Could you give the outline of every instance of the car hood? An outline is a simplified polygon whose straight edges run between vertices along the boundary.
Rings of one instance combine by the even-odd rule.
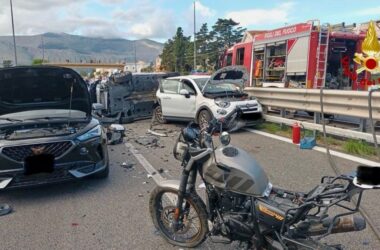
[[[72,69],[57,67],[35,66],[27,67],[16,67],[0,69],[0,116],[13,113],[34,110],[57,109],[62,109],[66,110],[70,109],[84,112],[88,115],[91,115],[91,104],[88,90],[86,84],[79,74]]]
[[[234,84],[241,89],[244,89],[244,86],[246,82],[247,82],[249,78],[248,73],[245,67],[243,66],[227,66],[217,71],[210,77],[209,84],[229,83],[233,83]]]

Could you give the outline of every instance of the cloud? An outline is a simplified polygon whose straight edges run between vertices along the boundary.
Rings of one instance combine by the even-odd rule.
[[[203,18],[209,18],[215,16],[216,12],[210,8],[204,5],[199,1],[195,1],[196,12],[198,16],[199,16]],[[193,9],[193,6],[192,7]]]
[[[380,6],[376,6],[378,7],[374,7],[363,9],[358,10],[353,13],[359,16],[362,16],[377,15],[380,13]]]
[[[127,8],[123,5],[118,3],[126,2],[123,0],[98,0],[95,2],[88,0],[41,0],[37,1],[23,0],[16,0],[13,5],[15,25],[15,30],[17,35],[33,35],[48,32],[60,32],[90,36],[104,37],[143,38],[155,38],[159,39],[166,38],[173,35],[175,31],[175,23],[172,18],[174,14],[169,10],[165,10],[155,6],[150,2],[146,0],[140,0],[134,7]],[[12,35],[10,9],[9,5],[5,5],[0,10],[0,35]],[[109,4],[106,12],[102,13],[101,9],[106,7],[95,5],[101,3]],[[115,3],[115,7],[110,5]]]
[[[228,12],[226,16],[228,18],[230,18],[237,22],[239,22],[241,26],[262,25],[283,24],[289,21],[289,14],[295,4],[292,2],[288,2],[279,5],[271,9],[244,9],[246,10]]]
[[[138,38],[151,38],[160,39],[169,37],[173,35],[175,31],[175,23],[173,19],[173,15],[172,11],[156,7],[147,1],[140,1],[138,6],[126,10],[120,9],[116,10],[111,16],[116,19],[119,26],[123,25],[124,27],[128,27],[126,31],[127,34]]]

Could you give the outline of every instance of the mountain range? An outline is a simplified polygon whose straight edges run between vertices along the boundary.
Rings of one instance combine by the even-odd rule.
[[[162,52],[163,44],[149,39],[131,40],[116,38],[109,38],[111,39],[72,35],[64,33],[45,33],[40,35],[24,36],[16,36],[16,45],[18,65],[30,65],[33,59],[40,59],[44,58],[50,62],[63,62],[67,60],[71,62],[88,61],[93,60],[105,62],[132,62],[136,61],[155,62],[156,57]],[[12,36],[0,36],[0,63],[4,60],[14,60],[13,40]]]

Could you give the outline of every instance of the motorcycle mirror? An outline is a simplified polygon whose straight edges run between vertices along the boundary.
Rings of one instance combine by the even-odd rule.
[[[231,140],[230,134],[228,132],[224,131],[225,132],[222,132],[220,136],[220,140],[221,144],[225,146],[229,145],[229,144]]]
[[[357,174],[353,182],[356,186],[363,188],[380,188],[380,167],[360,166],[357,169]]]

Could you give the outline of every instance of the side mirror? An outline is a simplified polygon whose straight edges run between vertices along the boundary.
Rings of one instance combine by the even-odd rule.
[[[93,111],[100,111],[104,109],[104,105],[100,103],[93,103],[92,106]]]
[[[184,89],[181,89],[179,93],[180,95],[184,95],[186,98],[190,98],[190,92],[189,94],[188,90]]]

